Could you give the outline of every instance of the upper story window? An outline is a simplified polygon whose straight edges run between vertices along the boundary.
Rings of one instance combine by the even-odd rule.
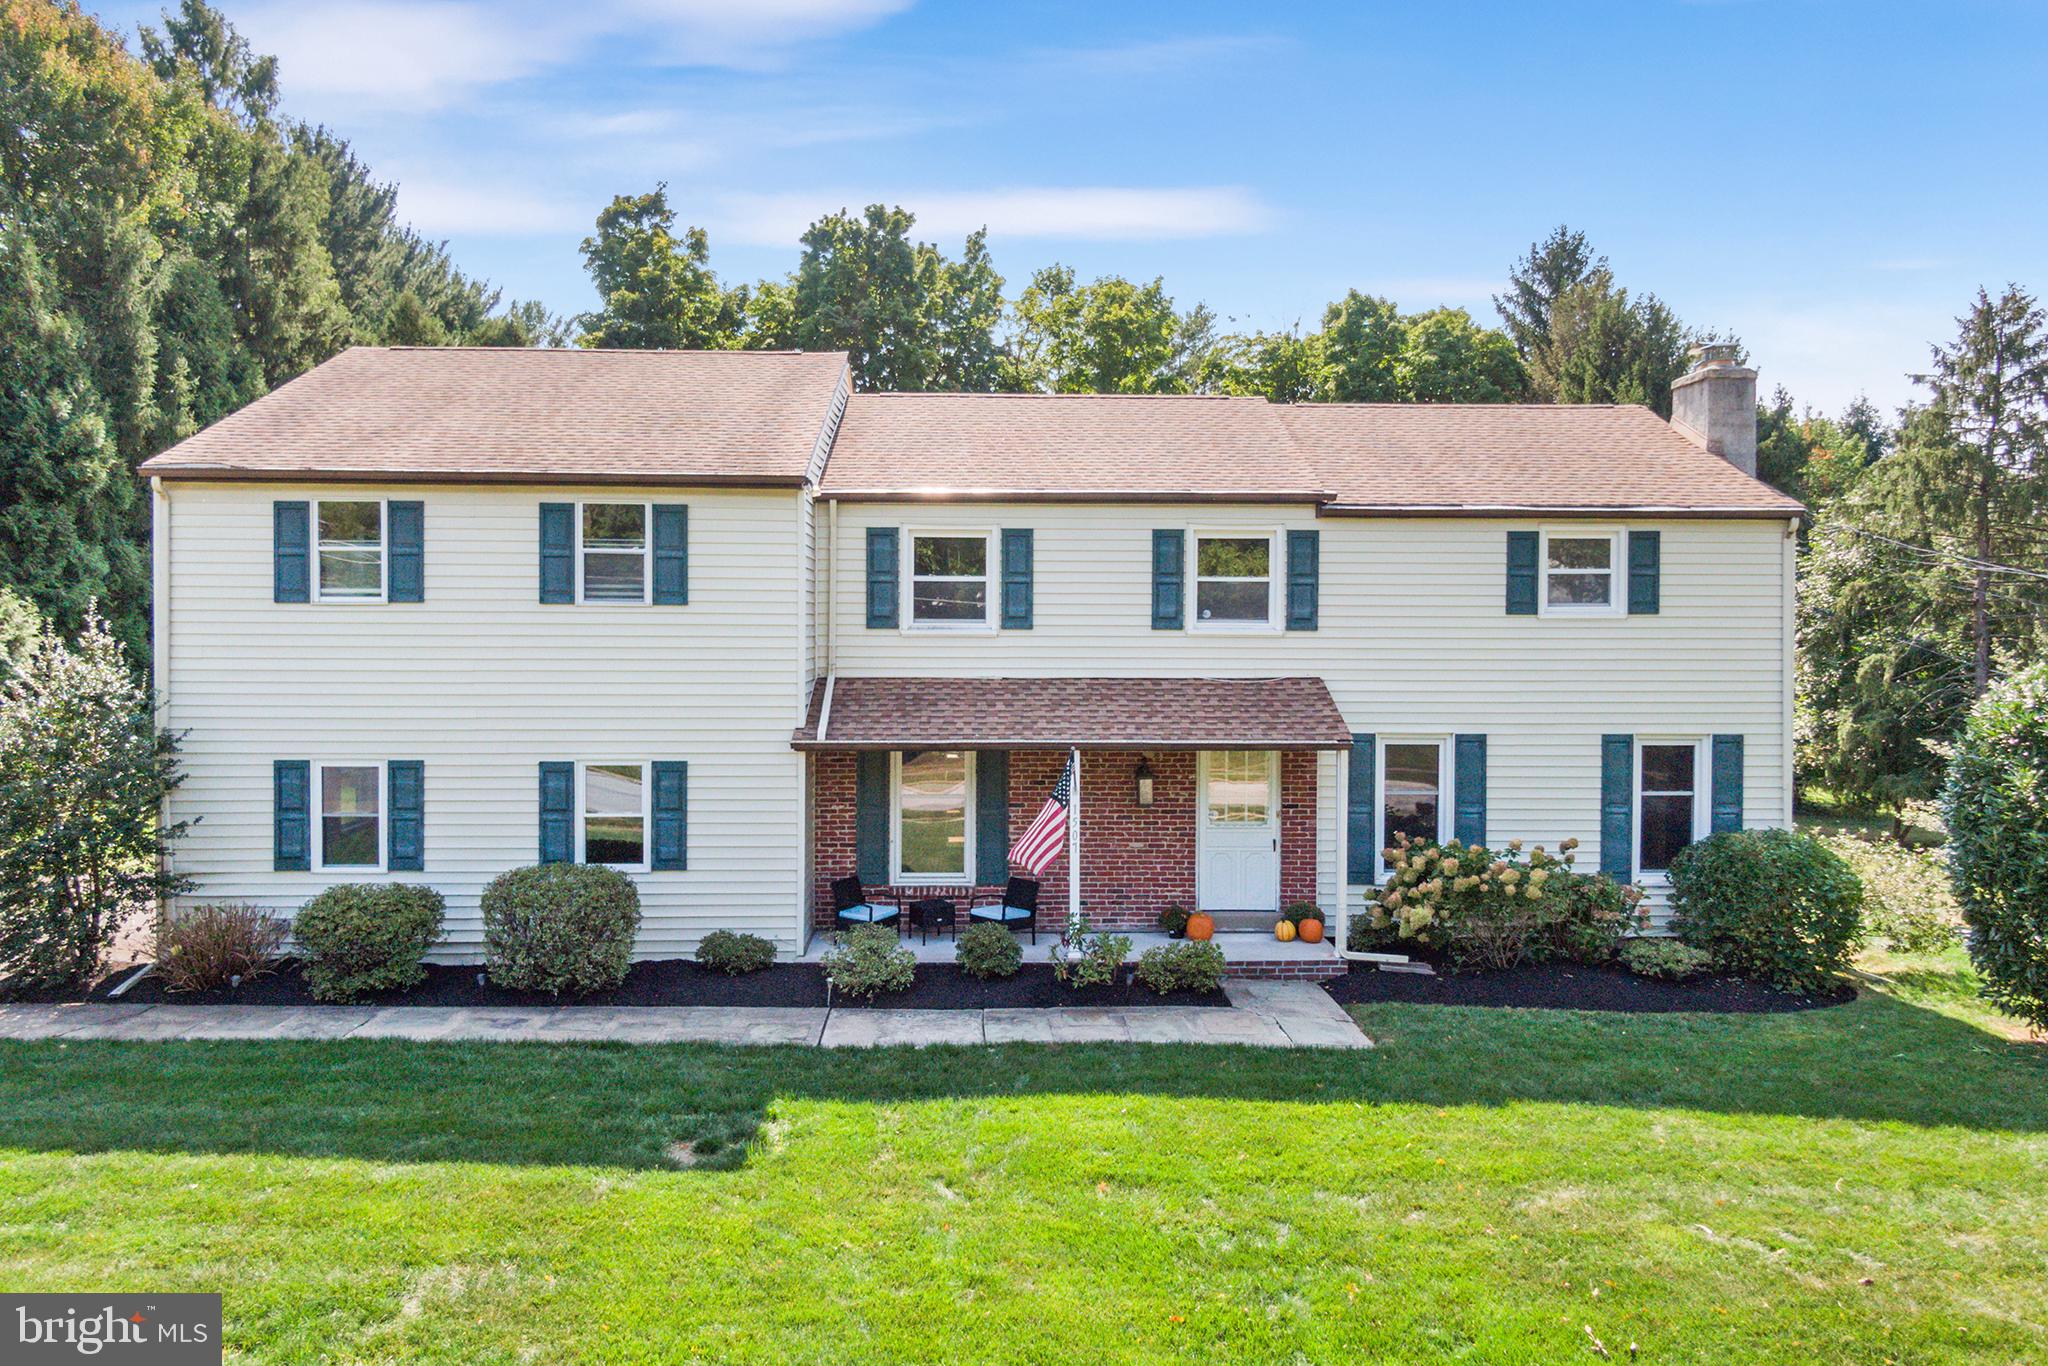
[[[1637,866],[1640,873],[1657,874],[1667,871],[1674,856],[1701,835],[1700,768],[1700,746],[1697,741],[1669,742],[1645,742],[1638,745]]]
[[[317,601],[383,601],[386,592],[384,505],[381,501],[320,501],[315,506],[317,537]]]
[[[973,757],[968,751],[906,751],[895,756],[895,882],[902,883],[968,884],[973,880],[971,856],[973,833]]]
[[[586,602],[641,603],[647,602],[650,565],[648,528],[650,508],[644,503],[584,503],[580,509],[578,557],[581,600]]]
[[[912,532],[908,539],[910,594],[909,626],[929,628],[986,628],[992,623],[992,535],[986,532],[965,534]]]
[[[580,861],[631,869],[647,866],[647,829],[648,785],[644,763],[595,763],[584,765],[579,818]]]
[[[1623,604],[1619,589],[1619,533],[1603,531],[1551,531],[1544,534],[1543,561],[1543,611],[1547,614],[1575,614],[1598,615],[1617,613]]]
[[[1197,626],[1268,626],[1273,621],[1273,541],[1270,536],[1198,535],[1193,536],[1195,592],[1194,621]]]
[[[382,815],[383,766],[373,764],[321,764],[318,771],[319,817],[319,866],[324,869],[375,869],[383,867],[384,829]]]

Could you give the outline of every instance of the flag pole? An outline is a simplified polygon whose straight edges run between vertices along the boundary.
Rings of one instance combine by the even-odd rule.
[[[1077,746],[1070,749],[1070,761],[1072,768],[1072,783],[1067,813],[1069,873],[1067,933],[1066,938],[1070,944],[1080,933],[1082,922],[1080,884],[1081,869],[1079,839],[1079,824],[1081,800],[1081,767],[1080,752]]]

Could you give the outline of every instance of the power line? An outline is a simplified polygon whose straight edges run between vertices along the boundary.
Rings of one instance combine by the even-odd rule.
[[[2048,573],[1981,559],[1937,548],[1920,546],[1850,524],[1844,523],[1843,528],[1852,534],[1880,541],[1928,559],[1949,561],[1974,570],[2000,574],[2010,574],[2048,582]]]

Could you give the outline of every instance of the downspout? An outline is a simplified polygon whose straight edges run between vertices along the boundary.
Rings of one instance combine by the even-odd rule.
[[[151,477],[152,638],[151,680],[156,723],[160,730],[169,731],[171,719],[169,687],[171,638],[171,513],[168,494],[161,477]],[[159,830],[168,828],[171,820],[169,793],[159,802]],[[160,871],[167,876],[172,870],[167,846],[159,855]]]

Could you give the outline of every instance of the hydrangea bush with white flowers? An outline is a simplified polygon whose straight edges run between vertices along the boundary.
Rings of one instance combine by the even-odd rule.
[[[1437,950],[1454,969],[1501,969],[1561,957],[1587,963],[1611,960],[1624,934],[1639,927],[1642,889],[1573,871],[1577,839],[1564,840],[1554,855],[1540,844],[1524,852],[1524,841],[1512,839],[1502,851],[1452,840],[1439,844],[1396,835],[1395,844],[1382,852],[1392,875],[1371,906],[1370,923],[1383,936]]]

